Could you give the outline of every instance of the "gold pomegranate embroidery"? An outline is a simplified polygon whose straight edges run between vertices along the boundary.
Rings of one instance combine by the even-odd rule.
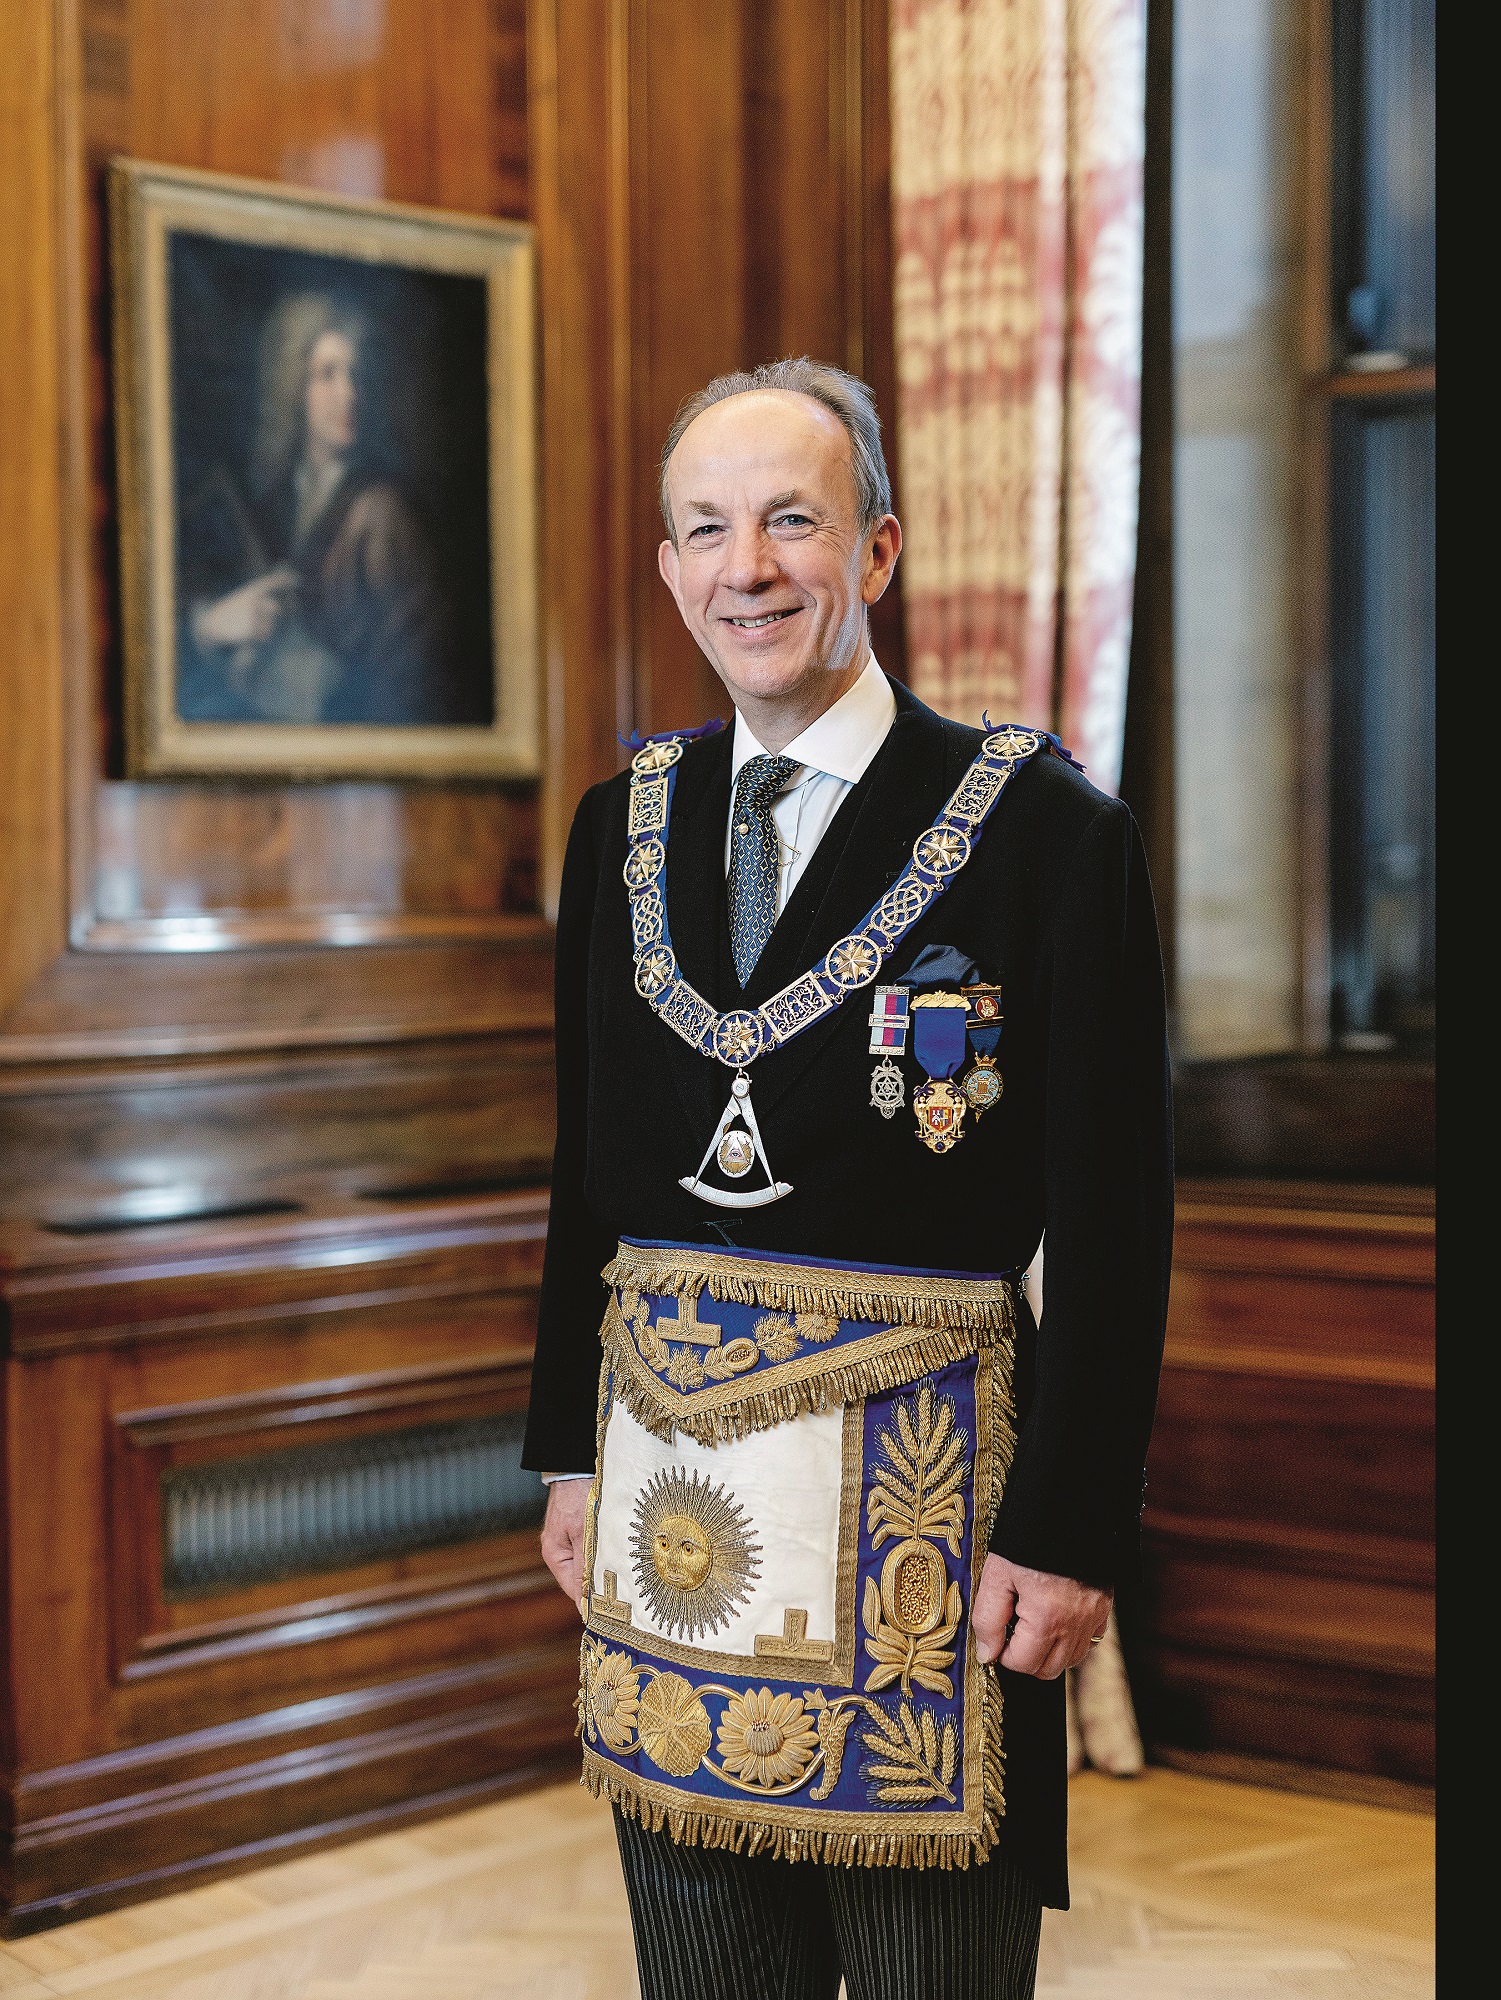
[[[883,1563],[879,1583],[867,1576],[862,1603],[865,1650],[875,1663],[865,1683],[867,1693],[899,1682],[908,1695],[914,1682],[930,1691],[953,1697],[954,1638],[964,1611],[959,1583],[950,1581],[937,1542],[942,1539],[956,1558],[960,1555],[966,1514],[965,1486],[969,1473],[968,1434],[956,1426],[953,1398],[937,1396],[930,1381],[921,1383],[914,1397],[900,1399],[893,1407],[894,1429],[882,1429],[878,1441],[887,1463],[875,1465],[867,1505],[867,1523],[874,1549],[900,1535]]]

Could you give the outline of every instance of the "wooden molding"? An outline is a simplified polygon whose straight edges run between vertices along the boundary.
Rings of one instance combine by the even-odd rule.
[[[1147,1542],[1198,1552],[1212,1560],[1233,1558],[1269,1570],[1432,1588],[1436,1577],[1436,1550],[1431,1542],[1328,1528],[1320,1525],[1251,1519],[1221,1519],[1181,1514],[1150,1506],[1143,1520]]]
[[[1167,1768],[1214,1779],[1428,1816],[1436,1811],[1435,1787],[1282,1759],[1162,1745],[1154,1746],[1150,1760]]]
[[[297,1383],[158,1409],[116,1411],[112,1420],[136,1448],[143,1450],[185,1441],[233,1437],[344,1418],[361,1417],[448,1400],[457,1390],[467,1398],[490,1398],[528,1387],[532,1353],[529,1343],[502,1354],[468,1357],[316,1383]]]
[[[1428,399],[1436,396],[1436,364],[1418,364],[1396,368],[1377,370],[1346,369],[1315,378],[1308,383],[1311,393],[1346,400],[1398,400]]]
[[[13,1930],[134,1897],[162,1885],[500,1790],[573,1755],[578,1616],[544,1567],[531,1525],[368,1560],[359,1565],[166,1597],[162,1566],[162,1474],[168,1469],[519,1411],[526,1398],[546,1199],[529,1190],[386,1211],[347,1197],[297,1216],[180,1226],[130,1242],[50,1238],[32,1226],[7,1232],[0,1291],[11,1334],[6,1394],[10,1475],[7,1618],[15,1639],[8,1860]]]
[[[246,1660],[252,1656],[366,1635],[412,1620],[473,1611],[525,1596],[551,1598],[557,1587],[546,1567],[535,1559],[535,1535],[528,1533],[514,1558],[520,1566],[510,1571],[499,1567],[440,1583],[428,1578],[348,1592],[276,1612],[257,1613],[169,1633],[142,1634],[137,1641],[138,1651],[119,1666],[120,1682],[134,1683]]]
[[[56,1813],[118,1783],[144,1789],[152,1772],[174,1781],[214,1769],[239,1752],[272,1742],[293,1749],[353,1726],[363,1719],[386,1715],[388,1723],[407,1711],[418,1715],[436,1704],[466,1706],[486,1687],[497,1694],[542,1683],[555,1671],[559,1651],[570,1642],[561,1639],[557,1644],[485,1657],[435,1671],[320,1696],[169,1737],[135,1744],[17,1777],[15,1788],[19,1800],[51,1800],[48,1812]]]

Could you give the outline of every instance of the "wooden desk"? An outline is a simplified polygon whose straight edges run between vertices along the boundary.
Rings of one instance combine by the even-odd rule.
[[[572,1759],[578,1620],[540,1563],[540,1486],[514,1464],[529,1377],[546,1210],[545,1193],[522,1192],[456,1200],[309,1202],[302,1212],[71,1237],[24,1223],[0,1228],[0,1298],[5,1338],[5,1573],[10,1689],[7,1741],[9,1930],[29,1930],[244,1864],[526,1784]]]

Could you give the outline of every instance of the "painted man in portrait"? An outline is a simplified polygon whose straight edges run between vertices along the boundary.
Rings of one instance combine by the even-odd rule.
[[[283,294],[269,314],[261,341],[258,399],[247,487],[220,462],[188,499],[180,525],[178,711],[184,720],[411,725],[449,720],[449,662],[431,549],[421,521],[392,466],[391,439],[379,433],[371,321],[330,293],[301,289]]]

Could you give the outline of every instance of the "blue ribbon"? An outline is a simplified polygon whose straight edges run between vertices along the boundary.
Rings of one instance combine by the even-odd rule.
[[[945,1079],[954,1075],[965,1061],[967,1012],[957,1007],[915,1007],[912,1011],[912,1035],[914,1056],[931,1079]]]
[[[916,990],[960,987],[980,977],[976,962],[953,946],[929,945],[919,952],[912,965],[903,976],[903,983]]]
[[[638,752],[649,745],[663,742],[696,740],[719,732],[726,726],[723,718],[713,718],[704,724],[691,728],[668,730],[645,736],[633,729],[629,737],[617,733],[617,741],[625,748]]]
[[[1060,736],[1055,732],[1037,731],[1050,746],[1054,754],[1082,773],[1086,772],[1086,766],[1074,757],[1070,751],[1062,744]],[[991,723],[987,712],[982,712],[982,723],[987,731],[992,731],[1003,725]]]

